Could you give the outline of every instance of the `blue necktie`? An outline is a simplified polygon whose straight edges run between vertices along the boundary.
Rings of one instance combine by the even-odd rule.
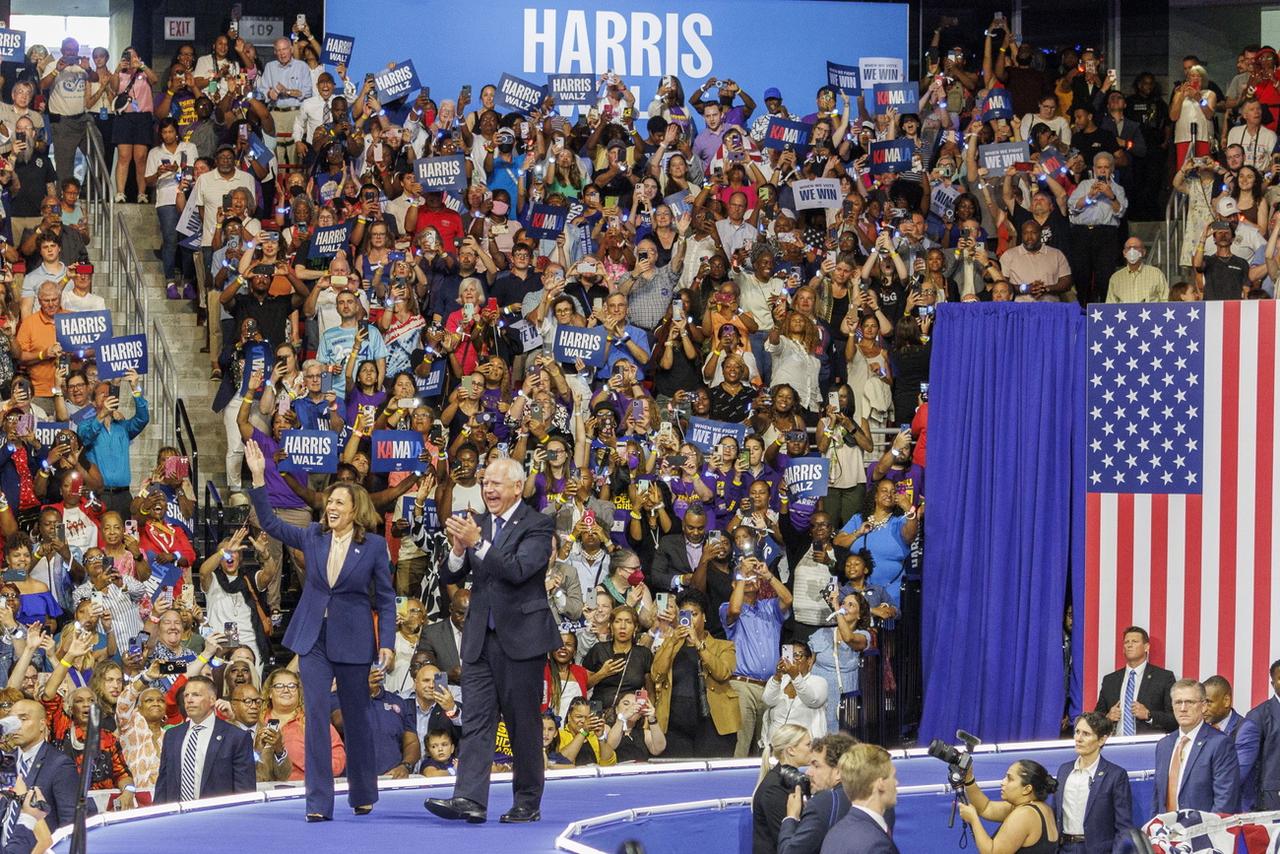
[[[1132,706],[1135,699],[1136,689],[1136,671],[1129,669],[1125,687],[1122,705],[1121,735],[1136,735],[1136,726]]]
[[[3,841],[7,842],[11,837],[15,829],[22,810],[21,800],[11,800],[9,804],[9,812],[4,825],[4,834]],[[25,754],[19,751],[16,779],[25,781],[29,770],[29,763]]]

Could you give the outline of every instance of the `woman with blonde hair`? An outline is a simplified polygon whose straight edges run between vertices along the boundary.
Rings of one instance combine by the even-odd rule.
[[[300,677],[295,671],[283,667],[274,669],[263,682],[262,691],[264,702],[259,718],[259,726],[278,726],[281,733],[281,741],[293,765],[288,780],[303,780],[306,775],[306,749],[304,692]],[[328,720],[327,716],[322,719],[329,730],[330,758],[333,776],[339,776],[344,773],[346,765],[346,750],[341,736]]]
[[[785,724],[775,729],[761,757],[761,773],[752,800],[752,854],[771,854],[777,849],[778,833],[782,820],[787,814],[787,799],[795,787],[784,782],[784,774],[797,774],[797,769],[810,763],[812,734],[804,727],[796,724]]]
[[[784,300],[778,300],[773,306],[774,326],[765,344],[765,349],[772,357],[771,386],[789,385],[796,390],[800,406],[812,413],[821,410],[821,395],[819,384],[820,361],[815,354],[819,343],[819,335],[815,322],[802,313],[788,308]]]

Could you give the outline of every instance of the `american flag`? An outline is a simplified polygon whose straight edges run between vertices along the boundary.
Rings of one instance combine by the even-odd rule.
[[[1232,682],[1236,708],[1243,712],[1270,695],[1267,666],[1280,655],[1280,628],[1271,632],[1272,615],[1280,614],[1280,587],[1272,566],[1280,567],[1280,538],[1273,536],[1273,485],[1277,478],[1277,306],[1273,301],[1097,305],[1088,307],[1086,490],[1085,703],[1091,708],[1103,675],[1122,666],[1119,632],[1128,625],[1144,626],[1152,636],[1151,660],[1182,677],[1203,679],[1219,673]]]

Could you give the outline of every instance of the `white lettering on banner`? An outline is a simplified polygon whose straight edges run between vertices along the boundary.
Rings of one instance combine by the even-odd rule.
[[[315,236],[317,252],[327,253],[340,248],[347,238],[346,230],[342,229],[338,229],[331,232],[318,231]]]
[[[407,459],[416,454],[417,450],[414,443],[407,441],[383,440],[375,444],[375,456],[380,459]]]
[[[511,78],[507,78],[502,84],[502,93],[515,101],[526,103],[535,104],[541,100],[541,91],[536,87],[523,84]]]
[[[591,11],[595,21],[588,21],[588,12],[583,10],[565,10],[562,30],[559,18],[560,10],[526,8],[524,12],[523,73],[602,73],[609,70],[621,75],[656,77],[671,74],[697,78],[708,76],[713,69],[713,59],[707,44],[715,29],[707,15],[699,13],[682,16],[673,12],[661,16],[648,12],[633,12],[628,15],[612,11]]]
[[[330,36],[326,38],[325,47],[326,51],[333,53],[348,55],[351,53],[353,43],[352,39]]]
[[[76,340],[90,340],[106,331],[107,325],[107,318],[103,316],[80,318],[70,318],[63,322],[64,334]]]
[[[140,340],[127,340],[122,342],[115,342],[101,345],[99,355],[100,359],[105,362],[118,363],[124,360],[130,360],[136,365],[143,355],[143,346]]]
[[[796,465],[787,469],[785,473],[785,478],[788,486],[792,486],[798,483],[818,481],[823,475],[823,468],[819,465]]]
[[[309,436],[287,435],[285,439],[285,445],[284,450],[290,455],[317,455],[322,456],[330,453],[332,445],[332,437],[324,436]]]
[[[463,167],[463,161],[449,159],[445,160],[428,160],[418,161],[421,164],[417,178],[420,181],[451,180],[459,175]]]
[[[594,352],[598,343],[598,337],[589,333],[579,332],[570,332],[566,331],[562,335],[560,342],[562,346],[567,350],[571,348],[579,349],[585,352]]]
[[[401,66],[379,75],[379,83],[384,90],[392,90],[397,86],[406,83],[412,79],[413,69],[408,66]]]
[[[579,96],[590,93],[594,93],[595,83],[592,79],[586,78],[562,77],[552,80],[552,86],[553,92],[558,95],[575,95]]]
[[[11,49],[21,47],[23,43],[24,36],[23,32],[12,32],[0,33],[0,47]]]

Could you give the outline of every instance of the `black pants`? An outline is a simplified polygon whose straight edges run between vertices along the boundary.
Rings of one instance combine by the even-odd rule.
[[[489,795],[489,785],[499,713],[506,724],[514,757],[513,778],[514,805],[539,810],[545,779],[545,762],[541,744],[542,722],[539,708],[543,685],[544,657],[519,661],[510,659],[502,649],[495,632],[487,629],[480,657],[474,662],[466,662],[462,669],[462,689],[466,702],[466,713],[463,718],[460,756],[454,795],[471,800],[487,808]]]
[[[711,717],[699,717],[696,701],[673,696],[666,734],[667,745],[662,758],[693,758],[706,759],[732,757],[736,744],[736,734],[724,735],[719,734]]]
[[[1120,228],[1113,226],[1091,226],[1071,225],[1071,255],[1069,259],[1078,299],[1081,305],[1104,301],[1110,276],[1118,269],[1120,258]]]

